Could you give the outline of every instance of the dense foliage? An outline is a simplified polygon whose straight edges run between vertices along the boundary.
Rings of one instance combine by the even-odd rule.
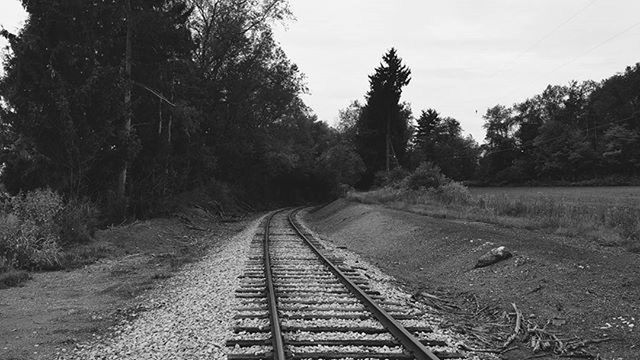
[[[302,75],[273,40],[271,25],[291,16],[285,0],[255,0],[238,2],[231,0],[24,1],[29,17],[20,34],[2,33],[10,41],[12,53],[5,62],[5,75],[0,81],[0,92],[3,101],[0,125],[2,181],[10,193],[47,187],[73,198],[89,197],[109,208],[120,209],[123,201],[134,214],[145,214],[164,197],[218,181],[230,183],[255,202],[312,200],[335,193],[340,182],[353,182],[358,174],[358,159],[353,159],[353,150],[339,144],[336,132],[317,120],[299,98],[305,89]],[[356,163],[356,170],[349,174],[331,164],[342,161]],[[124,168],[124,199],[118,192]],[[335,177],[318,176],[331,166]],[[126,56],[128,39],[131,46],[131,57]]]
[[[135,215],[145,215],[159,207],[163,198],[221,181],[232,185],[251,202],[265,204],[317,200],[343,193],[348,186],[368,187],[392,182],[428,162],[454,180],[478,179],[487,183],[577,181],[615,174],[630,178],[640,176],[640,64],[601,83],[588,82],[548,87],[543,93],[511,107],[496,106],[486,111],[486,143],[480,147],[472,138],[463,136],[459,121],[429,109],[414,118],[410,105],[400,100],[403,88],[409,84],[411,71],[392,47],[382,58],[382,62],[369,77],[370,88],[363,104],[356,101],[339,113],[340,123],[336,130],[319,121],[300,99],[306,90],[303,76],[274,40],[271,25],[292,17],[286,0],[96,0],[90,1],[22,0],[30,18],[18,35],[3,30],[0,34],[9,40],[12,52],[5,60],[4,75],[0,80],[0,174],[2,183],[11,194],[47,187],[63,195],[67,202],[88,198],[101,204],[103,212],[114,220],[127,209]]]
[[[438,166],[445,175],[456,180],[465,180],[473,178],[477,169],[477,164],[480,153],[478,145],[471,136],[463,137],[461,125],[457,120],[450,117],[441,117],[434,109],[423,111],[417,121],[417,125],[414,137],[414,146],[411,152],[412,164],[419,164],[426,161],[431,162]]]
[[[391,49],[383,58],[383,63],[370,77],[370,88],[363,106],[357,100],[340,112],[338,129],[343,139],[355,145],[366,165],[366,175],[359,184],[364,189],[391,183],[426,162],[436,165],[447,177],[456,180],[469,180],[486,184],[525,184],[575,183],[596,185],[638,183],[640,174],[640,63],[599,83],[593,81],[573,82],[566,86],[548,86],[543,93],[509,107],[497,105],[487,110],[484,116],[486,133],[485,143],[480,147],[471,136],[463,136],[460,124],[456,119],[441,116],[434,108],[422,111],[416,120],[413,116],[409,104],[400,102],[401,88],[409,79],[410,69],[401,63],[395,50]],[[392,140],[390,153],[384,148],[387,134]],[[392,159],[389,170],[384,167],[386,159]],[[385,110],[390,103],[392,111]]]
[[[398,166],[404,162],[409,138],[408,127],[409,118],[411,113],[407,107],[399,102],[403,87],[409,84],[411,71],[398,56],[396,50],[392,48],[383,57],[382,62],[369,77],[370,89],[366,96],[366,103],[362,108],[355,126],[355,143],[359,154],[367,167],[362,183],[365,187],[371,184],[375,173],[382,170],[388,171],[392,165]]]
[[[483,181],[493,183],[520,183],[530,181],[546,182],[559,180],[568,182],[589,181],[600,178],[605,183],[624,183],[640,176],[640,63],[600,83],[589,81],[581,83],[572,82],[567,86],[548,86],[544,92],[510,108],[499,105],[487,110],[485,127],[487,131],[479,176]]]
[[[382,62],[369,77],[370,88],[365,98],[366,102],[363,106],[357,101],[352,102],[348,107],[340,111],[338,129],[343,140],[353,145],[364,162],[366,170],[358,185],[362,188],[385,185],[406,177],[409,171],[426,162],[432,163],[447,176],[456,180],[470,179],[475,175],[480,150],[476,142],[470,137],[463,137],[459,121],[449,117],[441,117],[433,108],[422,112],[415,125],[411,108],[408,103],[400,101],[402,90],[410,81],[411,69],[404,64],[393,47],[382,57]]]

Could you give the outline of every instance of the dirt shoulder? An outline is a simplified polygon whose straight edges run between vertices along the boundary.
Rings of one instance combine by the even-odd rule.
[[[180,269],[183,264],[195,261],[224,244],[235,234],[245,228],[249,221],[221,222],[189,214],[188,220],[175,218],[155,219],[99,231],[94,244],[89,244],[78,251],[96,251],[107,256],[94,263],[75,270],[36,273],[21,287],[0,290],[0,359],[52,359],[58,354],[70,352],[76,345],[105,336],[111,327],[123,319],[136,317],[144,308],[137,302],[137,297],[158,286]]]
[[[589,350],[607,359],[637,359],[640,352],[640,266],[640,255],[627,252],[619,248],[602,247],[587,240],[550,235],[540,232],[467,221],[439,219],[374,205],[367,205],[339,200],[307,215],[305,219],[310,227],[338,246],[344,247],[363,256],[416,293],[423,291],[456,302],[462,309],[470,298],[479,301],[474,305],[489,309],[495,307],[506,312],[512,311],[512,303],[517,305],[526,319],[545,327],[546,331],[566,340],[575,337],[588,340],[606,338],[617,339],[591,345]],[[514,257],[488,267],[474,269],[477,259],[489,250],[498,246],[505,246],[514,253]],[[524,344],[515,342],[519,347],[502,355],[506,359],[521,359],[531,355]]]

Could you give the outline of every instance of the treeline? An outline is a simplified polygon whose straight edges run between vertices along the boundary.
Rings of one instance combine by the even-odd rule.
[[[352,170],[344,167],[337,132],[318,120],[299,98],[305,90],[304,77],[273,39],[272,24],[291,18],[288,2],[281,0],[225,0],[27,1],[22,2],[29,15],[24,28],[17,34],[1,31],[10,42],[11,53],[5,60],[5,73],[0,82],[2,101],[0,124],[2,182],[10,193],[41,188],[50,188],[72,198],[88,197],[110,209],[128,208],[130,213],[143,214],[157,206],[159,199],[219,181],[235,187],[251,201],[265,203],[316,200],[336,192],[337,184]]]
[[[637,183],[640,175],[640,63],[599,83],[588,81],[580,83],[572,82],[567,86],[548,86],[544,92],[509,108],[499,105],[487,110],[485,117],[486,137],[477,177],[481,181],[494,184],[535,182],[550,183],[555,181],[612,184]]]
[[[593,82],[548,87],[544,93],[512,107],[497,106],[486,111],[486,143],[480,147],[472,138],[463,136],[459,121],[427,108],[415,116],[409,104],[401,101],[402,89],[411,82],[411,71],[392,48],[369,78],[371,85],[363,103],[355,102],[340,113],[340,125],[334,130],[318,120],[300,98],[306,90],[303,76],[274,40],[271,26],[292,16],[286,0],[220,0],[22,1],[30,17],[18,35],[2,30],[11,47],[0,83],[0,180],[10,194],[47,187],[72,199],[88,198],[115,212],[143,215],[158,207],[162,198],[221,182],[236,188],[250,202],[266,204],[319,200],[341,193],[345,185],[366,188],[400,178],[427,161],[439,167],[446,176],[455,180],[473,180],[495,184],[559,180],[576,181],[615,174],[637,178],[640,165],[639,65],[598,84]]]
[[[415,120],[410,104],[400,101],[402,90],[411,80],[411,69],[403,63],[396,50],[392,48],[384,55],[380,65],[369,78],[370,89],[366,95],[364,105],[356,100],[339,113],[338,129],[344,142],[351,145],[352,149],[361,157],[365,166],[361,179],[356,183],[357,187],[364,189],[391,183],[405,177],[425,162],[438,167],[444,175],[455,180],[464,180],[473,178],[477,171],[481,147],[469,136],[464,136],[459,122],[454,118],[442,116],[434,109],[423,110]]]
[[[599,83],[593,81],[573,82],[566,86],[548,86],[543,93],[509,107],[497,105],[484,114],[486,134],[485,142],[480,146],[470,136],[464,137],[458,120],[443,116],[433,109],[422,110],[416,119],[409,104],[400,101],[402,90],[410,81],[411,72],[398,56],[395,49],[391,49],[370,77],[370,91],[365,95],[365,104],[356,101],[340,112],[338,130],[364,161],[366,168],[358,186],[364,189],[391,182],[395,179],[404,177],[423,163],[435,165],[449,178],[487,185],[528,184],[624,184],[640,182],[640,63]]]

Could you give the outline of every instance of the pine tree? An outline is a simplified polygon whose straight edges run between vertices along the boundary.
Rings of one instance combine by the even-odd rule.
[[[420,116],[417,121],[417,126],[415,139],[418,150],[428,158],[433,152],[434,132],[441,120],[438,112],[433,109],[429,109],[426,111],[422,111]]]
[[[370,88],[366,97],[367,102],[356,125],[357,131],[356,137],[357,149],[367,168],[367,172],[363,178],[363,185],[367,186],[371,184],[375,172],[382,170],[387,170],[403,161],[408,141],[407,131],[408,119],[404,114],[400,99],[403,87],[409,84],[411,71],[406,65],[402,64],[402,59],[398,57],[396,49],[392,48],[383,57],[383,62],[375,69],[375,73],[369,76]]]

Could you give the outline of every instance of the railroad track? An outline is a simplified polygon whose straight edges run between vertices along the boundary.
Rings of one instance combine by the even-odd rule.
[[[415,309],[398,302],[389,301],[371,287],[368,280],[355,269],[346,266],[341,260],[330,255],[311,235],[303,233],[294,219],[296,211],[278,211],[265,218],[263,232],[256,234],[251,244],[249,256],[239,289],[236,294],[239,304],[233,338],[227,341],[229,360],[294,359],[406,359],[435,360],[447,358],[465,358],[461,354],[439,350],[448,344],[431,336],[432,328],[425,322],[420,320],[420,313]]]

